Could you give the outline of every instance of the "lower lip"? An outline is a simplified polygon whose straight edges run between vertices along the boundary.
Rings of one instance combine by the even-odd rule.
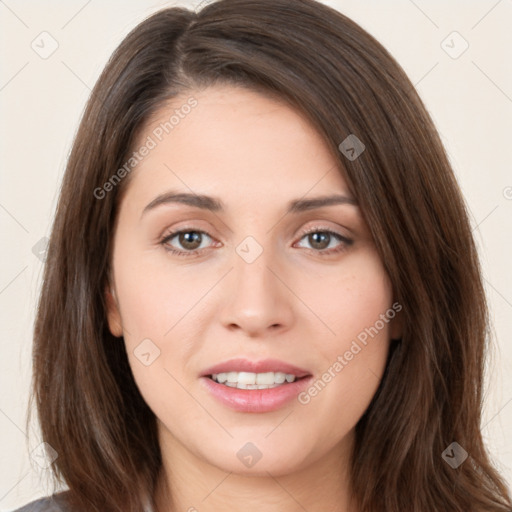
[[[297,395],[307,387],[312,377],[312,375],[295,381],[272,388],[257,390],[245,390],[227,386],[223,384],[219,384],[208,377],[202,377],[201,380],[211,394],[222,403],[227,406],[236,411],[242,412],[261,413],[274,411],[282,407],[297,397]]]

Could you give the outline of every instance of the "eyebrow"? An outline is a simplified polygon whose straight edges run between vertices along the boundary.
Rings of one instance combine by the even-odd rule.
[[[221,200],[211,196],[199,194],[169,191],[158,196],[151,201],[143,210],[141,217],[149,211],[154,209],[162,205],[177,203],[186,205],[214,212],[223,212],[225,209]],[[323,196],[307,199],[298,199],[290,201],[287,206],[286,213],[298,213],[327,206],[348,204],[349,205],[357,206],[357,202],[353,199],[347,196],[336,194],[334,195]]]

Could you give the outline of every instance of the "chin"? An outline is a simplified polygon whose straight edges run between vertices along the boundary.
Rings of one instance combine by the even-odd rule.
[[[308,456],[309,452],[303,441],[290,442],[285,445],[279,441],[279,445],[262,436],[251,441],[244,441],[232,440],[212,453],[203,454],[203,458],[208,463],[215,466],[223,471],[245,476],[269,477],[269,473],[273,476],[282,476],[304,469],[314,457]],[[252,439],[248,435],[245,439]]]

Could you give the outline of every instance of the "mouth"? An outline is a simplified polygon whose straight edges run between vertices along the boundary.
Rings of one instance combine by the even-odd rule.
[[[260,413],[273,411],[282,407],[291,402],[308,384],[312,378],[311,373],[296,366],[278,360],[250,361],[246,359],[233,359],[214,366],[204,371],[200,376],[205,390],[224,405],[239,412],[255,412]]]
[[[241,389],[265,389],[268,387],[274,387],[287,384],[311,375],[308,371],[296,366],[277,359],[269,359],[258,361],[253,361],[243,358],[235,358],[215,365],[202,372],[201,377],[207,377],[220,384]],[[266,386],[261,388],[257,386]]]
[[[299,377],[291,373],[275,372],[266,372],[260,373],[231,371],[213,374],[206,376],[217,383],[230,387],[240,389],[254,390],[269,389],[289,384],[307,377],[308,376]]]

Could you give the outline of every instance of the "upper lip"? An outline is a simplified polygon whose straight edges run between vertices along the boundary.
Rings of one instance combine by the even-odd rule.
[[[308,371],[291,364],[275,359],[268,359],[257,361],[253,361],[242,358],[235,358],[217,364],[203,371],[201,376],[209,376],[213,374],[232,372],[247,372],[254,373],[277,372],[294,375],[298,378],[304,377],[310,375]]]

